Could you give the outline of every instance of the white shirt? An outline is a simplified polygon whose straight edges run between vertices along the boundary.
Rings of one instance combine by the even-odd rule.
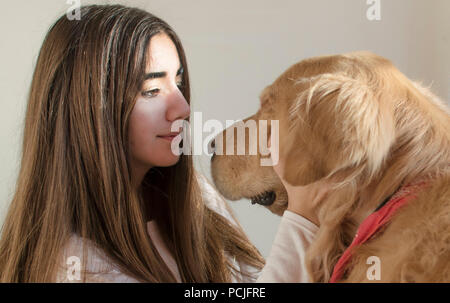
[[[251,277],[233,277],[233,282],[308,282],[308,276],[304,265],[305,251],[313,240],[318,229],[316,225],[304,218],[290,211],[284,211],[278,230],[265,266],[261,272],[255,268],[237,261],[229,257],[236,267],[251,273]],[[109,260],[105,253],[94,246],[90,241],[85,239],[88,258],[85,270],[88,272],[88,282],[138,282],[137,280],[121,272],[117,266]],[[226,218],[241,229],[228,207],[223,197],[215,189],[204,176],[197,174],[202,191],[202,195],[207,206]],[[150,220],[147,224],[148,233],[161,256],[178,281],[181,281],[179,271],[175,260],[170,252],[161,239],[157,224]],[[74,233],[66,244],[63,255],[63,260],[67,260],[71,255],[80,258],[83,254],[83,239]],[[57,282],[79,282],[73,274],[68,274],[69,267],[75,263],[68,264],[63,263],[57,275]]]

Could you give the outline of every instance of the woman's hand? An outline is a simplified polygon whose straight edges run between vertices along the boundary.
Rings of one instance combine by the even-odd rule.
[[[317,214],[317,209],[320,203],[325,197],[327,193],[331,188],[330,184],[323,181],[320,181],[302,186],[295,186],[288,183],[286,181],[283,177],[283,173],[285,168],[285,164],[284,159],[279,157],[279,151],[278,146],[270,147],[270,137],[269,140],[269,147],[271,151],[271,155],[272,161],[278,158],[278,163],[272,167],[278,176],[286,189],[288,196],[288,210],[304,217],[318,226],[320,225]]]

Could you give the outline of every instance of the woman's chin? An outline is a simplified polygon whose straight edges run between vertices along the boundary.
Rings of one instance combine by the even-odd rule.
[[[181,156],[171,155],[165,159],[161,159],[157,165],[155,166],[166,167],[172,166],[174,165],[179,161],[180,157]]]

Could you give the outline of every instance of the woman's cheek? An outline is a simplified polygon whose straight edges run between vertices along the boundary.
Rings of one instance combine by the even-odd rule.
[[[139,162],[154,166],[170,166],[175,164],[178,160],[179,156],[172,154],[170,142],[164,139],[158,137],[158,135],[162,135],[170,131],[170,123],[165,118],[166,112],[164,106],[166,102],[157,98],[150,101],[144,100],[138,100],[132,112],[130,119],[130,136],[131,150],[133,155]]]
[[[157,121],[155,121],[155,108],[150,104],[144,100],[137,99],[136,103],[130,116],[129,134],[130,142],[130,147],[132,152],[135,157],[141,158],[146,155],[148,155],[149,151],[151,148],[152,142],[156,140],[157,132]]]

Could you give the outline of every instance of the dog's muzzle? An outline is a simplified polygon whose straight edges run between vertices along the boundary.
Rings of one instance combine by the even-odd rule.
[[[257,204],[265,206],[269,206],[274,203],[276,196],[275,192],[271,191],[268,191],[261,194],[251,198],[251,203],[253,204]]]
[[[215,152],[215,139],[212,139],[208,145],[208,149],[209,153],[213,154],[212,155],[211,158],[211,162],[213,160],[216,155]]]

